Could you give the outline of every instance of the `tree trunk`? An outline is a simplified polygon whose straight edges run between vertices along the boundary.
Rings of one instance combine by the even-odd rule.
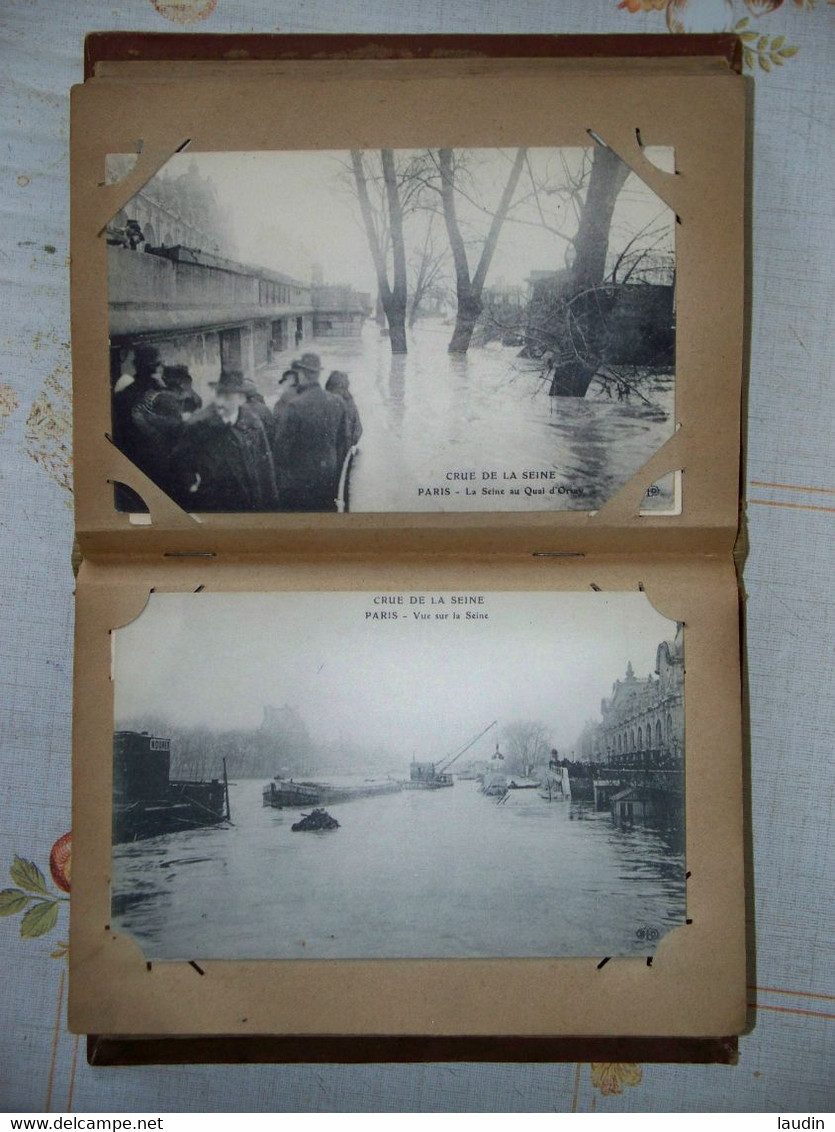
[[[382,298],[378,291],[375,307],[375,320],[381,329],[387,326],[387,320],[384,307],[382,302]]]
[[[549,396],[585,397],[597,368],[580,361],[571,361],[557,366],[553,374],[549,391]]]
[[[392,150],[381,150],[381,155],[386,193],[393,252],[394,276],[394,287],[389,284],[386,258],[377,236],[363,163],[363,154],[359,151],[351,151],[352,166],[362,216],[378,282],[379,299],[387,317],[392,354],[405,354],[407,350],[405,322],[406,308],[406,275],[402,220],[402,209],[400,203]]]
[[[605,278],[605,268],[612,218],[617,197],[630,172],[628,166],[608,147],[597,145],[593,153],[589,184],[577,234],[573,241],[577,256],[570,271],[574,290],[599,286]]]
[[[631,170],[607,147],[598,144],[593,153],[589,182],[577,233],[573,242],[576,254],[570,273],[564,332],[566,342],[575,356],[556,366],[550,389],[550,396],[585,397],[592,380],[603,359],[607,335],[607,317],[611,309],[611,303],[600,289],[606,277],[606,261],[613,214],[618,195]]]
[[[454,332],[448,347],[449,354],[466,353],[482,307],[481,297],[488,270],[497,246],[499,236],[519,180],[527,151],[523,147],[518,151],[500,202],[495,214],[475,272],[471,279],[464,242],[457,219],[455,204],[454,163],[452,150],[442,148],[438,151],[443,209],[455,269],[458,307]]]
[[[389,149],[382,149],[381,154],[382,164],[389,214],[394,276],[390,307],[387,311],[392,352],[404,355],[407,351],[406,330],[405,323],[407,303],[407,280],[402,208],[399,197],[393,151]]]
[[[454,170],[453,152],[449,149],[439,149],[438,155],[441,178],[441,193],[444,215],[455,271],[458,308],[455,331],[448,347],[449,353],[461,353],[467,350],[478,313],[474,318],[471,312],[464,320],[461,315],[468,309],[472,312],[472,292],[469,266],[464,242],[457,219],[455,203]]]
[[[407,342],[405,322],[405,310],[391,310],[387,315],[389,323],[389,335],[392,354],[402,355],[407,353]]]
[[[465,304],[459,299],[454,331],[448,347],[448,354],[462,354],[467,352],[478,319],[482,310],[482,303],[471,294]]]

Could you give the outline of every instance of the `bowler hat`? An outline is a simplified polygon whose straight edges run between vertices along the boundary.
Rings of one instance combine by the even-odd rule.
[[[160,351],[154,346],[142,344],[134,347],[133,353],[134,367],[137,371],[142,370],[149,373],[155,369],[161,362]]]
[[[181,388],[185,386],[192,386],[193,383],[192,378],[187,366],[183,365],[167,365],[163,367],[163,378],[166,385],[170,388]]]
[[[238,370],[222,370],[218,381],[209,383],[210,387],[214,388],[217,393],[239,393],[245,396],[247,392],[247,387],[246,380],[242,371]]]
[[[318,378],[322,370],[321,361],[319,355],[314,353],[304,353],[301,358],[293,362],[291,368],[312,374]]]

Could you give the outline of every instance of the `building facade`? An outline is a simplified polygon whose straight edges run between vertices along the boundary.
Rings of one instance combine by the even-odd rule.
[[[662,641],[656,649],[656,670],[645,677],[637,677],[630,661],[627,665],[625,676],[614,683],[611,695],[601,701],[601,720],[584,740],[591,746],[595,804],[598,809],[610,808],[616,818],[631,820],[637,818],[671,817],[679,822],[683,819],[684,779],[684,662],[682,629],[679,625],[674,639]]]
[[[164,365],[187,365],[197,392],[207,401],[222,368],[242,370],[251,379],[267,365],[286,366],[307,341],[315,337],[359,336],[372,307],[370,296],[347,286],[324,286],[321,268],[315,270],[313,284],[274,270],[237,261],[232,220],[220,204],[211,178],[201,176],[194,162],[182,175],[159,174],[140,190],[107,227],[109,325],[112,384],[132,371],[131,356],[135,346],[149,343],[159,349]],[[115,177],[125,170],[119,165],[110,170]]]
[[[313,333],[315,337],[361,337],[363,323],[372,313],[371,297],[369,293],[356,291],[351,286],[314,284],[312,291],[313,313]]]
[[[200,396],[209,397],[209,381],[217,381],[221,368],[239,369],[249,376],[276,359],[276,355],[297,350],[302,342],[313,337],[313,305],[310,285],[275,271],[241,264],[227,258],[179,246],[151,253],[111,244],[108,249],[109,321],[112,377],[115,381],[129,364],[129,355],[135,345],[148,343],[159,347],[164,363],[187,365]]]
[[[108,228],[108,237],[115,237],[126,231],[129,221],[138,226],[143,249],[162,249],[183,246],[201,252],[235,258],[237,254],[233,223],[228,213],[220,206],[212,179],[200,175],[196,163],[192,162],[184,173],[175,176],[163,169],[138,191],[125,208],[118,213]],[[108,159],[109,171],[117,179],[128,171],[128,166],[112,157]]]
[[[680,757],[683,750],[684,708],[684,671],[681,632],[680,628],[673,640],[661,642],[657,648],[655,672],[644,678],[636,677],[630,661],[624,678],[614,683],[611,696],[601,701],[601,720],[594,738],[594,761],[610,763],[646,762],[650,759]]]
[[[549,349],[561,356],[571,356],[576,350],[585,351],[583,332],[588,326],[595,326],[597,363],[663,368],[673,366],[675,357],[675,298],[674,273],[665,266],[630,275],[623,281],[608,281],[595,288],[577,290],[568,271],[533,271],[529,277],[525,333],[531,352]]]

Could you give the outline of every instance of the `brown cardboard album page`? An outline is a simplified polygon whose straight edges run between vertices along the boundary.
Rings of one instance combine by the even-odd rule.
[[[79,575],[76,668],[70,1027],[79,1032],[127,1035],[255,1035],[373,1037],[719,1036],[739,1032],[746,1019],[737,589],[731,558],[434,558],[421,559],[193,560],[84,561]]]
[[[72,265],[77,525],[83,554],[409,552],[719,553],[732,547],[737,518],[743,279],[744,81],[720,58],[697,60],[508,58],[201,64],[166,81],[163,63],[122,63],[74,88],[72,102]]]

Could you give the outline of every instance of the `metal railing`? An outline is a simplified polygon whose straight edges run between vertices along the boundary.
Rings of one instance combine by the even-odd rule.
[[[614,770],[644,770],[681,772],[683,765],[683,753],[681,749],[661,747],[637,751],[624,752],[612,755],[603,765]]]

